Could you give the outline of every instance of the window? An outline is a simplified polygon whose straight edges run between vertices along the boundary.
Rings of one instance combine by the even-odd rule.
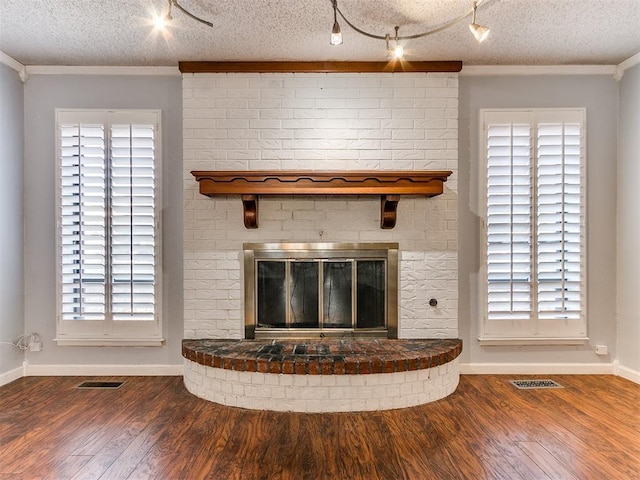
[[[160,316],[161,274],[159,196],[160,148],[159,131],[160,111],[57,110],[57,245],[58,270],[57,279],[58,315],[56,340],[59,344],[98,345],[156,345],[162,343]]]
[[[481,185],[483,212],[483,267],[482,296],[484,308],[480,341],[504,340],[527,344],[536,339],[560,343],[578,343],[586,339],[585,291],[585,148],[584,141],[585,113],[584,109],[566,110],[481,110],[483,172]]]

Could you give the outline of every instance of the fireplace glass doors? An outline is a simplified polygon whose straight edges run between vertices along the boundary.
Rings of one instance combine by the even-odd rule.
[[[244,244],[245,275],[245,338],[265,338],[288,337],[309,338],[329,336],[348,337],[397,337],[397,244]]]

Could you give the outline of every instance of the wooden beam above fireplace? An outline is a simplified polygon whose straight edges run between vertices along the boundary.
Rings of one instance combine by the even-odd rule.
[[[240,195],[243,203],[245,228],[258,228],[258,199],[260,195],[379,195],[381,199],[381,228],[388,229],[395,227],[397,216],[397,205],[401,195],[425,196],[432,197],[443,193],[443,185],[451,174],[451,171],[344,171],[338,172],[314,171],[191,171],[192,174],[199,183],[199,193],[210,197],[222,195]]]
[[[462,68],[462,61],[422,61],[406,62],[402,61],[378,62],[346,62],[326,61],[306,62],[296,61],[281,62],[273,61],[255,62],[180,61],[179,66],[180,73],[374,73],[427,72],[460,72]]]

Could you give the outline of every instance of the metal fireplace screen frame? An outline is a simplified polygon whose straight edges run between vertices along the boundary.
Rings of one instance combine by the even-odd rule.
[[[287,338],[360,337],[397,338],[398,324],[398,243],[247,243],[243,245],[244,257],[244,300],[245,338]],[[323,326],[323,319],[326,314],[323,309],[323,278],[325,265],[338,264],[357,266],[369,261],[384,263],[384,324],[371,328],[357,326],[357,285],[351,282],[351,326]],[[309,328],[305,327],[303,322],[291,327],[292,297],[291,266],[299,262],[307,265],[318,264],[318,311],[319,325]],[[259,262],[271,262],[283,264],[285,269],[283,286],[285,290],[282,294],[285,300],[286,323],[267,326],[258,323],[259,311],[258,300],[258,266]],[[350,278],[355,279],[357,274],[353,273]]]

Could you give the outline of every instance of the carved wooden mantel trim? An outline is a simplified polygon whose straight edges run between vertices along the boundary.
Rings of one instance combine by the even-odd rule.
[[[408,195],[432,197],[443,193],[443,185],[451,174],[451,171],[343,171],[339,172],[317,171],[191,171],[192,174],[199,183],[199,193],[211,197],[221,195],[241,195],[244,212],[244,224],[246,228],[258,228],[258,199],[260,195],[381,195],[381,228],[386,229],[393,228],[396,223],[398,203],[401,195]]]

